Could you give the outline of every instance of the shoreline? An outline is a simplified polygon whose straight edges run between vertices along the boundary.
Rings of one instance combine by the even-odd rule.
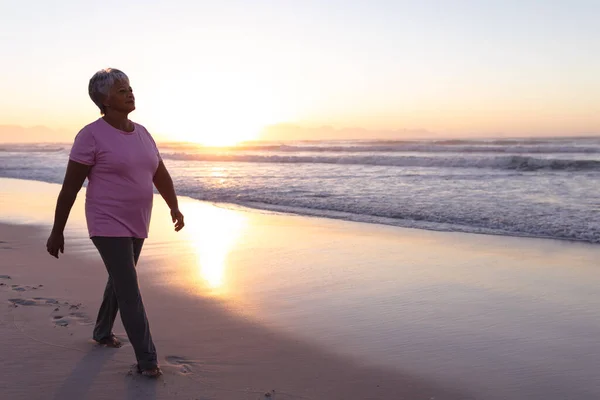
[[[380,227],[388,227],[437,233],[473,235],[479,235],[503,238],[545,240],[599,246],[600,242],[582,239],[564,238],[516,232],[497,232],[488,228],[479,228],[477,232],[471,227],[461,228],[457,225],[453,225],[449,228],[445,229],[438,226],[429,228],[425,226],[408,226],[411,224],[401,224],[392,218],[367,215],[327,210],[312,209],[270,204],[248,202],[244,203],[228,202],[220,202],[193,198],[180,194],[179,198],[187,202],[198,202],[208,204],[219,208],[250,213],[269,213],[293,217],[323,220],[372,225]],[[0,182],[5,181],[14,185],[20,182],[31,182],[52,185],[61,185],[57,183],[32,179],[0,177]],[[443,225],[443,223],[433,222],[420,222],[420,224]],[[163,200],[155,192],[155,205]],[[85,185],[77,198],[84,197]]]
[[[515,232],[496,232],[487,228],[478,228],[482,231],[469,231],[468,227],[462,230],[455,228],[459,225],[451,225],[456,229],[429,228],[422,226],[409,226],[398,223],[392,218],[350,213],[328,210],[324,210],[266,204],[259,203],[255,203],[255,208],[247,204],[221,202],[213,202],[205,200],[190,198],[191,200],[209,203],[216,206],[223,205],[231,205],[234,210],[237,207],[249,212],[258,212],[263,211],[283,214],[284,215],[301,217],[343,221],[353,223],[386,226],[403,229],[454,234],[479,235],[512,238],[551,240],[563,242],[582,243],[593,245],[600,245],[600,241],[595,242],[583,239],[561,238],[549,236],[533,235],[525,233]],[[442,224],[435,222],[426,222],[429,224]],[[303,211],[293,211],[301,209]]]

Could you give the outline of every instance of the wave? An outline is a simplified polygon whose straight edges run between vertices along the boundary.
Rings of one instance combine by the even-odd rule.
[[[526,153],[551,154],[558,153],[575,153],[600,154],[600,147],[566,146],[501,146],[461,145],[454,145],[450,146],[442,145],[435,145],[409,144],[411,145],[391,146],[359,146],[301,147],[284,147],[277,149],[277,151],[332,152],[418,152],[441,153],[447,152],[458,153],[517,153],[521,154]]]
[[[462,172],[448,168],[416,172],[418,168],[408,171],[388,167],[372,169],[363,167],[351,169],[342,164],[336,167],[325,165],[321,168],[311,165],[307,174],[300,174],[301,169],[290,168],[293,164],[279,168],[264,168],[254,165],[245,165],[224,181],[210,176],[213,165],[209,163],[199,168],[188,168],[188,163],[173,163],[169,166],[179,194],[202,200],[223,203],[230,203],[269,210],[423,229],[519,236],[542,237],[600,243],[599,204],[593,201],[597,174],[585,173],[590,179],[573,180],[574,186],[566,191],[564,183],[583,174],[570,173],[552,174],[544,171],[537,173],[519,173],[490,170],[469,170],[465,181]],[[433,163],[451,165],[456,167],[501,168],[516,170],[600,170],[600,161],[572,160],[549,160],[518,156],[510,157],[503,156],[492,158],[467,158],[453,159],[445,157],[401,157],[405,164]],[[60,184],[63,180],[65,164],[56,157],[40,153],[24,162],[21,153],[0,155],[0,177],[35,180]],[[541,193],[531,198],[530,193]],[[273,175],[272,169],[279,171]]]
[[[0,146],[0,152],[26,153],[33,153],[37,152],[46,153],[59,152],[67,150],[67,147],[63,146],[51,145],[44,145],[35,144],[31,145],[12,145]]]
[[[161,149],[171,152],[202,153],[251,153],[255,152],[266,153],[363,153],[399,152],[452,153],[468,153],[545,154],[561,153],[578,154],[600,154],[600,140],[596,139],[567,140],[539,141],[534,140],[486,141],[451,140],[437,141],[337,141],[277,143],[271,142],[258,142],[244,143],[236,146],[222,147],[204,147],[196,144],[184,143],[175,143],[161,144]]]
[[[214,202],[226,207],[228,204],[246,207],[294,214],[404,227],[437,231],[460,232],[519,237],[529,237],[576,241],[600,244],[600,231],[592,225],[578,223],[583,217],[584,212],[578,210],[572,215],[547,214],[543,215],[535,214],[519,213],[517,222],[514,218],[490,218],[490,214],[476,208],[471,208],[466,219],[463,213],[453,212],[451,207],[445,212],[426,212],[421,208],[378,207],[360,202],[339,203],[335,196],[329,197],[325,196],[322,202],[309,201],[307,194],[284,197],[270,195],[268,191],[246,190],[224,190],[217,187],[198,187],[192,181],[180,186],[180,195],[204,201]],[[32,180],[60,184],[62,180],[59,174],[44,175],[44,171],[4,171],[0,166],[0,177]],[[514,215],[516,210],[510,210]],[[319,195],[315,193],[309,197]]]
[[[414,152],[437,153],[443,153],[447,152],[456,153],[517,153],[521,154],[528,153],[546,154],[565,153],[571,153],[600,154],[600,147],[582,146],[539,146],[527,145],[511,146],[485,145],[450,145],[432,144],[428,145],[418,144],[404,144],[400,145],[340,146],[318,147],[310,147],[306,146],[300,147],[289,146],[276,149],[277,151],[296,152],[400,152]]]
[[[562,240],[600,244],[600,232],[596,230],[574,230],[565,229],[561,224],[540,226],[539,221],[526,225],[522,224],[517,228],[508,224],[498,226],[481,221],[479,223],[471,224],[461,221],[454,221],[450,218],[423,217],[421,213],[398,215],[382,213],[367,214],[358,212],[355,213],[347,210],[323,209],[297,206],[293,205],[283,205],[259,201],[241,201],[229,198],[222,199],[206,198],[196,195],[190,196],[204,201],[212,201],[217,203],[236,204],[244,207],[309,216],[320,217],[395,226],[408,228],[447,232],[456,232],[504,236]]]
[[[522,155],[527,154],[600,154],[600,139],[590,137],[586,138],[534,139],[509,139],[471,140],[459,139],[437,140],[371,140],[331,141],[258,142],[246,142],[236,146],[215,148],[207,147],[192,143],[161,143],[159,146],[164,153],[179,154],[184,153],[196,155],[235,154],[263,153],[276,155],[280,153],[286,154],[313,153],[321,154],[326,153],[425,153],[508,154]],[[0,152],[29,153],[51,153],[68,151],[71,144],[59,143],[46,143],[44,144],[10,144],[0,145]]]
[[[177,153],[161,154],[164,159],[189,161],[222,162],[272,163],[289,164],[301,163],[320,164],[362,165],[381,166],[414,167],[455,168],[482,168],[531,171],[542,170],[589,171],[600,171],[600,160],[582,160],[550,159],[516,155],[510,156],[482,157],[466,157],[460,156],[450,157],[406,156],[358,156],[352,155],[334,156],[258,155],[224,153],[225,154],[199,154]]]

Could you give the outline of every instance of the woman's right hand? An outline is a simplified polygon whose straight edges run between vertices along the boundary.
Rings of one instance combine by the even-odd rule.
[[[57,258],[59,251],[64,254],[64,238],[63,233],[71,209],[76,199],[77,195],[90,171],[91,166],[79,163],[69,159],[67,166],[62,188],[57,200],[53,228],[47,243],[47,250],[49,254]]]
[[[48,253],[54,257],[58,259],[58,255],[59,251],[64,254],[64,235],[61,233],[56,233],[52,232],[49,237],[46,245]]]

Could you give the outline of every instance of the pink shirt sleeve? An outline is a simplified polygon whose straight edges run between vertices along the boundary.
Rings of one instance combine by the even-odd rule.
[[[157,146],[152,136],[146,128],[142,126],[143,130],[147,135],[150,139],[154,147],[156,154],[158,157],[159,162],[162,161],[162,158],[159,151]]]
[[[77,135],[75,139],[69,156],[70,160],[83,164],[91,166],[95,164],[96,160],[96,145],[94,137],[91,131],[84,128]]]

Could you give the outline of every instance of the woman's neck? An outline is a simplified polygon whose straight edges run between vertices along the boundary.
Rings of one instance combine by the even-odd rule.
[[[132,122],[128,118],[128,114],[113,112],[111,112],[104,115],[103,118],[106,122],[115,128],[119,130],[127,132],[131,132],[134,130],[134,126]]]

